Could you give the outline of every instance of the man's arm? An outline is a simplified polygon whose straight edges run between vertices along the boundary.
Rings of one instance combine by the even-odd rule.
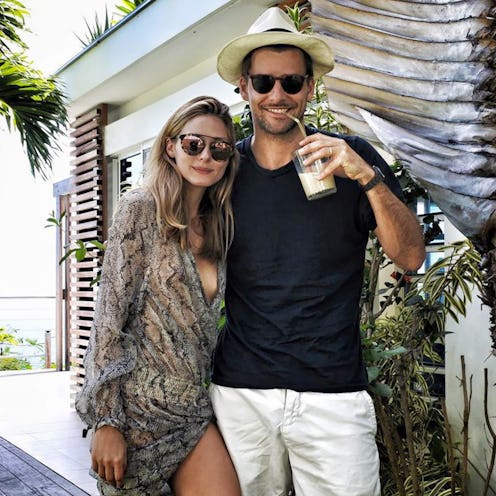
[[[395,196],[391,190],[383,183],[379,183],[366,192],[375,216],[377,225],[375,232],[387,256],[396,264],[404,270],[417,270],[422,264],[425,258],[425,247],[422,232],[417,218],[403,202]],[[357,181],[362,187],[369,183],[375,175],[374,169],[342,139],[317,133],[307,137],[300,142],[303,154],[313,154],[307,159],[309,163],[320,157],[328,163],[319,178],[324,178],[331,173]]]
[[[404,270],[417,270],[422,264],[425,258],[425,246],[422,233],[418,219],[410,209],[393,194],[385,184],[380,183],[366,193],[373,210],[377,224],[375,232],[385,253],[393,262]]]

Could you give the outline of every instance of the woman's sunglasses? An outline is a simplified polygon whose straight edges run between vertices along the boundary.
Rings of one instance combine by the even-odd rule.
[[[188,134],[184,134],[177,136],[180,140],[183,151],[190,156],[196,156],[202,153],[207,145],[205,138],[212,140],[208,146],[212,158],[216,161],[224,161],[229,159],[233,154],[234,149],[233,145],[221,139],[215,138],[209,136],[190,133]]]
[[[269,93],[273,88],[277,80],[279,80],[284,91],[288,94],[296,94],[301,91],[304,81],[308,78],[308,74],[304,76],[296,74],[279,77],[268,75],[248,75],[252,82],[252,85],[256,92],[263,94]]]

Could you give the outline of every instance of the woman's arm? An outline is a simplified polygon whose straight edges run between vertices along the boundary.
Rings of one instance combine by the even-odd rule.
[[[146,255],[145,233],[149,231],[150,218],[154,218],[153,207],[150,215],[147,199],[142,192],[133,192],[122,199],[112,223],[105,252],[91,335],[84,361],[85,379],[83,386],[76,399],[76,409],[80,417],[94,429],[92,460],[97,473],[110,482],[121,482],[124,475],[126,463],[125,458],[126,447],[123,434],[126,423],[120,392],[121,382],[127,374],[135,368],[137,353],[135,339],[128,331],[127,323],[136,306],[144,276]]]

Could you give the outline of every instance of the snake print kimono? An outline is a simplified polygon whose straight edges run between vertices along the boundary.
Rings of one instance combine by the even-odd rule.
[[[171,494],[168,480],[205,431],[213,413],[205,383],[210,377],[211,356],[215,342],[221,302],[225,286],[225,266],[218,263],[218,291],[213,301],[207,302],[191,251],[183,251],[175,240],[164,241],[157,226],[154,199],[148,191],[137,189],[126,194],[121,200],[110,231],[102,271],[92,331],[84,362],[85,382],[76,399],[76,407],[79,417],[95,430],[102,425],[116,426],[123,434],[128,444],[128,461],[124,489],[116,489],[92,472],[99,481],[100,492],[105,495],[152,496]]]

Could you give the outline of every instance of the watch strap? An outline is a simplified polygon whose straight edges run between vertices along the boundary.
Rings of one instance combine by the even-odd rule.
[[[362,191],[366,192],[370,190],[378,184],[382,182],[384,182],[385,177],[381,170],[376,166],[372,166],[373,169],[375,173],[374,177],[367,183],[366,184],[362,186]]]

